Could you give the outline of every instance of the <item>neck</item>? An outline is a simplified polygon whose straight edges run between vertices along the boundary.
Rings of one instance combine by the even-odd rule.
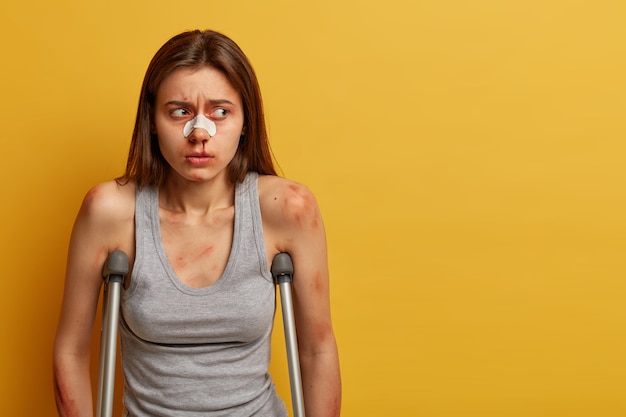
[[[193,182],[182,180],[173,175],[169,177],[159,191],[159,201],[160,205],[163,209],[191,214],[205,214],[213,210],[229,207],[234,204],[234,192],[235,186],[224,177],[221,176],[209,181],[199,182]]]

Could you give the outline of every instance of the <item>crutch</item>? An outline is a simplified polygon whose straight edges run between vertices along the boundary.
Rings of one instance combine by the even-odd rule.
[[[287,253],[283,252],[276,255],[272,262],[271,271],[276,284],[279,286],[280,292],[286,347],[287,351],[288,365],[294,417],[305,417],[302,387],[295,322],[291,286],[293,279],[294,267],[290,255]]]
[[[128,272],[129,264],[127,255],[123,251],[117,250],[109,254],[103,268],[104,290],[102,308],[102,322],[100,352],[99,377],[97,412],[97,417],[112,417],[113,405],[116,359],[118,326],[119,318],[121,289],[124,283],[125,277]]]
[[[100,365],[97,412],[97,417],[111,417],[112,413],[115,376],[117,337],[121,288],[128,270],[128,258],[124,252],[117,250],[110,254],[103,269],[103,275],[105,282],[102,313],[102,329],[100,353]],[[279,253],[273,260],[271,270],[273,277],[280,290],[281,301],[285,334],[294,417],[305,417],[295,323],[291,290],[291,284],[293,280],[293,263],[288,253]]]

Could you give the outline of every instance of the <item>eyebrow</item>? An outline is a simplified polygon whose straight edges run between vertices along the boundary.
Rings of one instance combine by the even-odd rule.
[[[230,105],[234,105],[234,103],[229,100],[225,99],[211,99],[206,102],[211,105],[222,105],[226,104]],[[174,100],[172,100],[167,102],[166,101],[165,105],[170,106],[189,106],[194,105],[190,102]]]

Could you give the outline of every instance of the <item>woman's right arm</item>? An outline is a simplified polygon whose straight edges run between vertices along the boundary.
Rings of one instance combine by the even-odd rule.
[[[86,195],[75,222],[71,237],[66,272],[64,294],[54,347],[53,367],[56,405],[60,416],[75,417],[89,417],[93,415],[93,404],[90,374],[90,356],[91,338],[102,280],[102,268],[109,252],[118,248],[130,250],[133,240],[133,204],[129,208],[128,192],[113,182],[107,182],[96,186]]]

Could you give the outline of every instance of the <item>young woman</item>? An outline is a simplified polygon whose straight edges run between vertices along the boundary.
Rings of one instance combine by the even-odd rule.
[[[293,292],[306,413],[308,417],[340,415],[341,389],[337,349],[330,316],[329,287],[325,234],[318,206],[312,193],[304,186],[276,176],[269,149],[260,92],[254,71],[240,48],[226,36],[212,31],[192,31],[177,35],[164,44],[151,61],[144,80],[125,174],[119,179],[97,185],[87,193],[75,223],[70,244],[64,297],[54,350],[54,370],[57,406],[61,416],[92,416],[93,410],[89,370],[90,340],[102,280],[101,269],[109,253],[118,248],[129,254],[131,269],[122,298],[121,336],[125,416],[242,416],[287,417],[284,403],[278,398],[268,372],[271,333],[275,309],[275,289],[269,269],[274,255],[287,251],[292,257],[296,274]]]

